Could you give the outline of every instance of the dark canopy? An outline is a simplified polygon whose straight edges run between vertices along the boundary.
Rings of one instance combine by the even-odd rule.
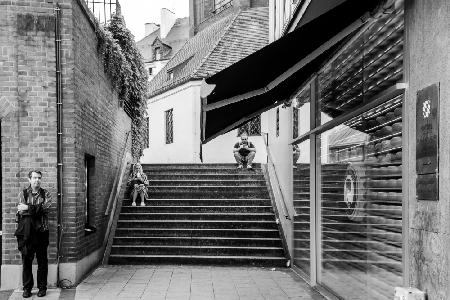
[[[320,11],[314,3],[322,1],[328,2],[331,0],[316,0],[309,5],[316,10],[317,17],[302,25],[293,31],[240,61],[206,79],[206,83],[215,86],[212,93],[208,95],[202,106],[202,142],[205,143],[219,135],[227,132],[240,126],[252,117],[257,115],[278,105],[282,101],[290,98],[297,90],[340,46],[349,35],[365,22],[362,17],[375,10],[380,0],[357,0],[335,1],[340,4],[326,11]],[[297,64],[297,69],[291,69]]]

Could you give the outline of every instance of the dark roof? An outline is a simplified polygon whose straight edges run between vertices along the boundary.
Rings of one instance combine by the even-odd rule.
[[[172,48],[171,55],[175,55],[179,51],[189,38],[189,18],[187,17],[185,18],[178,18],[167,35],[162,41],[168,45]]]
[[[193,79],[201,79],[210,76],[231,65],[268,44],[268,7],[261,7],[242,10],[237,10],[225,16],[209,26],[187,41],[181,49],[150,82],[148,96],[152,97],[164,92]],[[169,80],[168,72],[173,71],[173,79]]]
[[[189,38],[189,17],[183,18],[177,18],[173,26],[164,39],[160,38],[161,35],[160,28],[149,34],[142,39],[136,43],[143,57],[145,62],[152,61],[153,59],[152,46],[156,39],[160,39],[162,43],[168,46],[173,50],[169,51],[163,59],[169,59],[179,51],[184,44]]]
[[[160,35],[160,30],[158,27],[158,29],[151,33],[146,36],[142,39],[136,43],[138,48],[140,51],[143,57],[144,61],[148,61],[153,59],[152,51],[152,47],[151,47],[153,43]]]

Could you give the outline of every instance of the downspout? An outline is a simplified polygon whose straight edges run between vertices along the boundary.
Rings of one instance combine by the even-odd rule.
[[[63,173],[62,146],[62,103],[63,99],[62,94],[61,65],[61,10],[59,4],[56,4],[55,10],[55,39],[56,73],[56,97],[57,119],[57,282],[58,287],[60,284],[60,273],[59,266],[60,268],[61,246],[63,229],[61,224],[62,216],[63,182],[62,177]]]

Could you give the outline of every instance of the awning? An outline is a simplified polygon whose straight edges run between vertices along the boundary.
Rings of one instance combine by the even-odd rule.
[[[295,30],[240,61],[206,79],[207,86],[203,89],[204,98],[202,102],[202,142],[206,143],[218,136],[236,128],[252,118],[278,105],[292,96],[302,84],[311,77],[341,45],[350,35],[367,22],[370,17],[370,13],[375,11],[380,0],[348,0],[326,11],[318,9],[316,13],[317,17],[313,19],[309,11],[310,21],[302,25]],[[314,0],[312,2],[328,2],[331,0]]]

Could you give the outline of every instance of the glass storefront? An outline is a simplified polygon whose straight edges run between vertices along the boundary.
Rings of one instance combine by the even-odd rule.
[[[300,142],[293,146],[293,205],[296,213],[293,224],[294,264],[308,276],[314,274],[317,284],[343,299],[392,299],[394,287],[402,285],[402,115],[403,92],[396,90],[395,85],[403,80],[403,42],[404,28],[403,9],[378,18],[348,39],[347,43],[295,98],[293,102],[293,138],[301,138]],[[312,246],[311,237],[317,240]]]
[[[294,252],[294,264],[297,266],[306,274],[310,274],[310,211],[310,145],[309,140],[293,147],[293,155],[294,163],[293,168],[294,185],[293,202],[296,215],[295,215],[293,220],[294,224],[293,228]]]
[[[363,114],[320,135],[320,170],[321,180],[320,184],[321,216],[321,258],[319,282],[345,299],[392,299],[393,287],[401,285],[402,281],[402,222],[402,133],[401,112],[402,96],[398,96],[390,101]]]

